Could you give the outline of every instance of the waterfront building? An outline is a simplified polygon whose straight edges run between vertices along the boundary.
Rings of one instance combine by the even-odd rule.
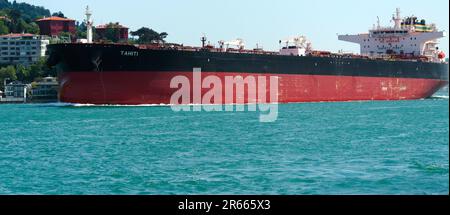
[[[47,46],[49,43],[49,39],[43,36],[36,35],[30,34],[9,34],[5,35],[0,35],[0,64],[16,64],[29,65],[37,61],[42,57],[46,55]]]
[[[54,37],[58,37],[62,32],[66,32],[71,34],[72,35],[76,35],[75,20],[65,18],[57,17],[46,17],[48,18],[44,18],[36,20],[36,22],[38,25],[40,29],[40,34]]]
[[[13,81],[5,86],[5,98],[1,100],[3,101],[1,102],[26,102],[28,97],[28,93],[31,86],[30,84],[25,84],[19,81]]]
[[[31,101],[34,102],[57,102],[58,98],[58,88],[59,86],[56,78],[52,77],[46,77],[41,81],[33,83],[32,82],[31,95]]]

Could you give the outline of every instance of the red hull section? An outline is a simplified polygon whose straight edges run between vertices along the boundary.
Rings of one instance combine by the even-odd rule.
[[[241,76],[245,78],[252,75],[257,81],[259,76],[266,77],[267,82],[266,93],[266,98],[270,98],[269,90],[270,86],[269,81],[271,76],[278,76],[278,103],[302,102],[335,101],[374,100],[404,100],[419,99],[429,97],[449,82],[431,79],[371,77],[331,76],[309,75],[280,75],[245,73],[231,73],[201,72],[202,78],[212,75],[219,77],[224,84],[226,76]],[[191,103],[197,103],[192,101],[193,71],[185,72],[104,72],[64,72],[60,78],[60,98],[61,102],[88,104],[119,104],[128,105],[151,104],[170,104],[171,95],[179,89],[170,89],[170,83],[173,77],[181,75],[187,77],[191,84]],[[248,94],[249,90],[246,85],[244,103],[255,103],[250,99],[257,96]],[[210,87],[201,91],[203,95],[210,91]],[[242,103],[242,100],[233,100],[233,103]],[[222,91],[225,97],[225,84]],[[223,103],[228,100],[223,96]]]

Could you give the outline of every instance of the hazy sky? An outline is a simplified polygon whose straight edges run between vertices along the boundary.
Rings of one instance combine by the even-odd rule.
[[[124,1],[98,0],[74,0],[70,1],[52,0],[18,0],[18,2],[25,2],[45,7],[54,12],[61,11],[70,18],[83,21],[85,5],[89,5],[94,13],[93,18],[96,25],[112,22],[118,22],[129,27],[133,30],[143,26],[150,27],[159,32],[164,31],[169,34],[168,41],[188,45],[201,45],[200,38],[204,32],[213,44],[220,40],[232,40],[238,38],[244,39],[247,48],[254,48],[257,43],[269,50],[277,50],[279,46],[278,41],[295,35],[306,35],[312,43],[315,49],[335,51],[339,50],[359,52],[359,45],[338,41],[336,34],[350,34],[367,32],[374,24],[379,16],[383,25],[393,25],[390,20],[397,6],[401,8],[403,16],[414,15],[436,24],[439,29],[444,30],[448,33],[449,25],[449,0],[379,0],[375,1],[353,0],[326,1],[322,0],[203,0],[131,0]],[[448,36],[441,40],[440,48],[449,54],[449,40]]]

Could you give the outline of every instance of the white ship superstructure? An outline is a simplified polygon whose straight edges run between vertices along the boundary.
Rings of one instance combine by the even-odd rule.
[[[403,18],[401,17],[399,8],[397,8],[396,13],[392,19],[394,23],[393,27],[381,27],[378,19],[378,23],[369,33],[353,35],[338,35],[339,40],[356,43],[360,44],[360,51],[361,55],[373,57],[397,56],[410,57],[417,57],[422,56],[428,58],[428,60],[435,62],[443,61],[445,54],[439,50],[437,40],[446,36],[446,32],[438,30],[434,24],[427,24],[425,20],[420,20],[414,16]]]
[[[304,56],[308,54],[312,51],[312,46],[311,42],[307,40],[308,39],[304,36],[296,36],[298,37],[294,37],[283,40],[280,40],[280,45],[285,45],[280,49],[279,54],[282,55],[300,56]]]

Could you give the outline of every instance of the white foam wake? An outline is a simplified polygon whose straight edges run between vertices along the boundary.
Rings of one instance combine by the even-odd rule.
[[[449,96],[447,95],[435,95],[430,98],[435,99],[444,99],[448,100],[449,98]]]
[[[173,106],[169,104],[146,104],[132,105],[128,105],[110,104],[70,104],[70,106],[77,107],[162,107]]]

